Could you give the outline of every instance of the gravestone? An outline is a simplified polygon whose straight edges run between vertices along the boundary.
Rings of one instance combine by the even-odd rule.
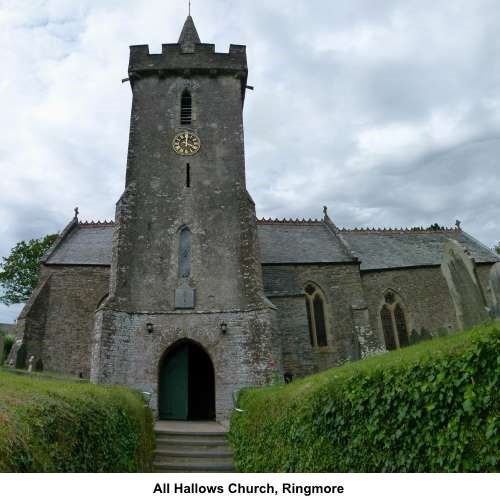
[[[422,341],[431,340],[432,338],[432,336],[430,332],[424,327],[422,327],[420,333],[420,340]]]
[[[0,366],[3,362],[4,354],[4,336],[1,332],[0,334]]]
[[[414,344],[420,341],[420,336],[417,330],[413,328],[410,334],[410,343],[413,344]]]
[[[492,300],[491,312],[492,316],[496,318],[500,318],[500,261],[492,266],[490,273],[489,283]]]
[[[35,357],[33,355],[29,357],[28,364],[28,372],[31,373],[32,373],[33,370],[33,366]]]
[[[444,246],[443,257],[441,265],[441,270],[446,280],[456,313],[459,329],[467,329],[487,321],[489,316],[484,294],[476,274],[475,263],[466,249],[455,240],[449,239]]]
[[[22,340],[16,340],[10,352],[9,356],[8,365],[16,367],[14,368],[21,369],[26,368],[26,363],[27,355],[26,346]]]

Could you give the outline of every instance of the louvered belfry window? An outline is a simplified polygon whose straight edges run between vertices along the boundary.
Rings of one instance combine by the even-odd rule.
[[[325,304],[324,297],[320,289],[314,285],[308,284],[305,288],[306,305],[310,342],[312,346],[324,347],[328,345],[327,328],[325,312]]]
[[[182,94],[181,101],[181,125],[190,125],[192,122],[192,99],[191,94],[188,90],[184,90]]]

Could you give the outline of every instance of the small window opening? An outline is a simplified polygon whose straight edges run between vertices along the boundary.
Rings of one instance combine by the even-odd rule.
[[[399,348],[405,347],[409,345],[408,327],[404,308],[400,299],[396,298],[396,295],[392,292],[388,292],[384,297],[385,303],[381,309],[380,314],[386,349],[390,351]]]
[[[386,306],[384,306],[381,311],[381,317],[384,336],[385,343],[387,351],[393,350],[397,348],[395,337],[393,324],[392,317],[390,309]]]
[[[311,346],[315,346],[324,347],[328,345],[327,325],[325,315],[324,297],[321,291],[313,285],[310,284],[305,287],[306,308],[309,331],[309,334]]]
[[[187,89],[182,93],[181,102],[181,125],[190,125],[192,121],[192,99],[191,94]]]
[[[189,189],[191,182],[191,178],[190,167],[190,163],[186,164],[186,183],[185,181],[186,187],[188,187]]]
[[[323,302],[322,298],[318,295],[316,295],[313,302],[316,333],[317,345],[321,347],[327,346],[326,325],[325,327],[324,311]]]
[[[190,230],[186,226],[180,231],[179,256],[179,270],[181,279],[188,279],[190,276],[191,248],[191,234]]]

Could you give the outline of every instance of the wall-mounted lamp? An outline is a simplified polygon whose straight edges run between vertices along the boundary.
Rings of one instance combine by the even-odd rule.
[[[227,327],[228,329],[227,323],[224,321],[222,321],[220,325],[220,327],[222,334],[225,334],[227,331]]]
[[[148,333],[152,333],[154,329],[154,325],[150,322],[149,321],[146,325],[146,326]]]

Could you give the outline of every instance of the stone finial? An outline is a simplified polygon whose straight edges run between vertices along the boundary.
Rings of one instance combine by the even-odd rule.
[[[459,229],[461,229],[461,221],[457,219],[455,223],[456,227]]]
[[[192,45],[201,43],[201,41],[196,28],[192,16],[188,15],[181,32],[178,42],[179,45],[183,46],[188,45]]]
[[[78,206],[77,208],[76,206],[74,209],[74,219],[77,220],[78,220],[79,210]]]
[[[323,213],[326,219],[327,217],[328,219],[328,208],[327,206],[323,206]]]

